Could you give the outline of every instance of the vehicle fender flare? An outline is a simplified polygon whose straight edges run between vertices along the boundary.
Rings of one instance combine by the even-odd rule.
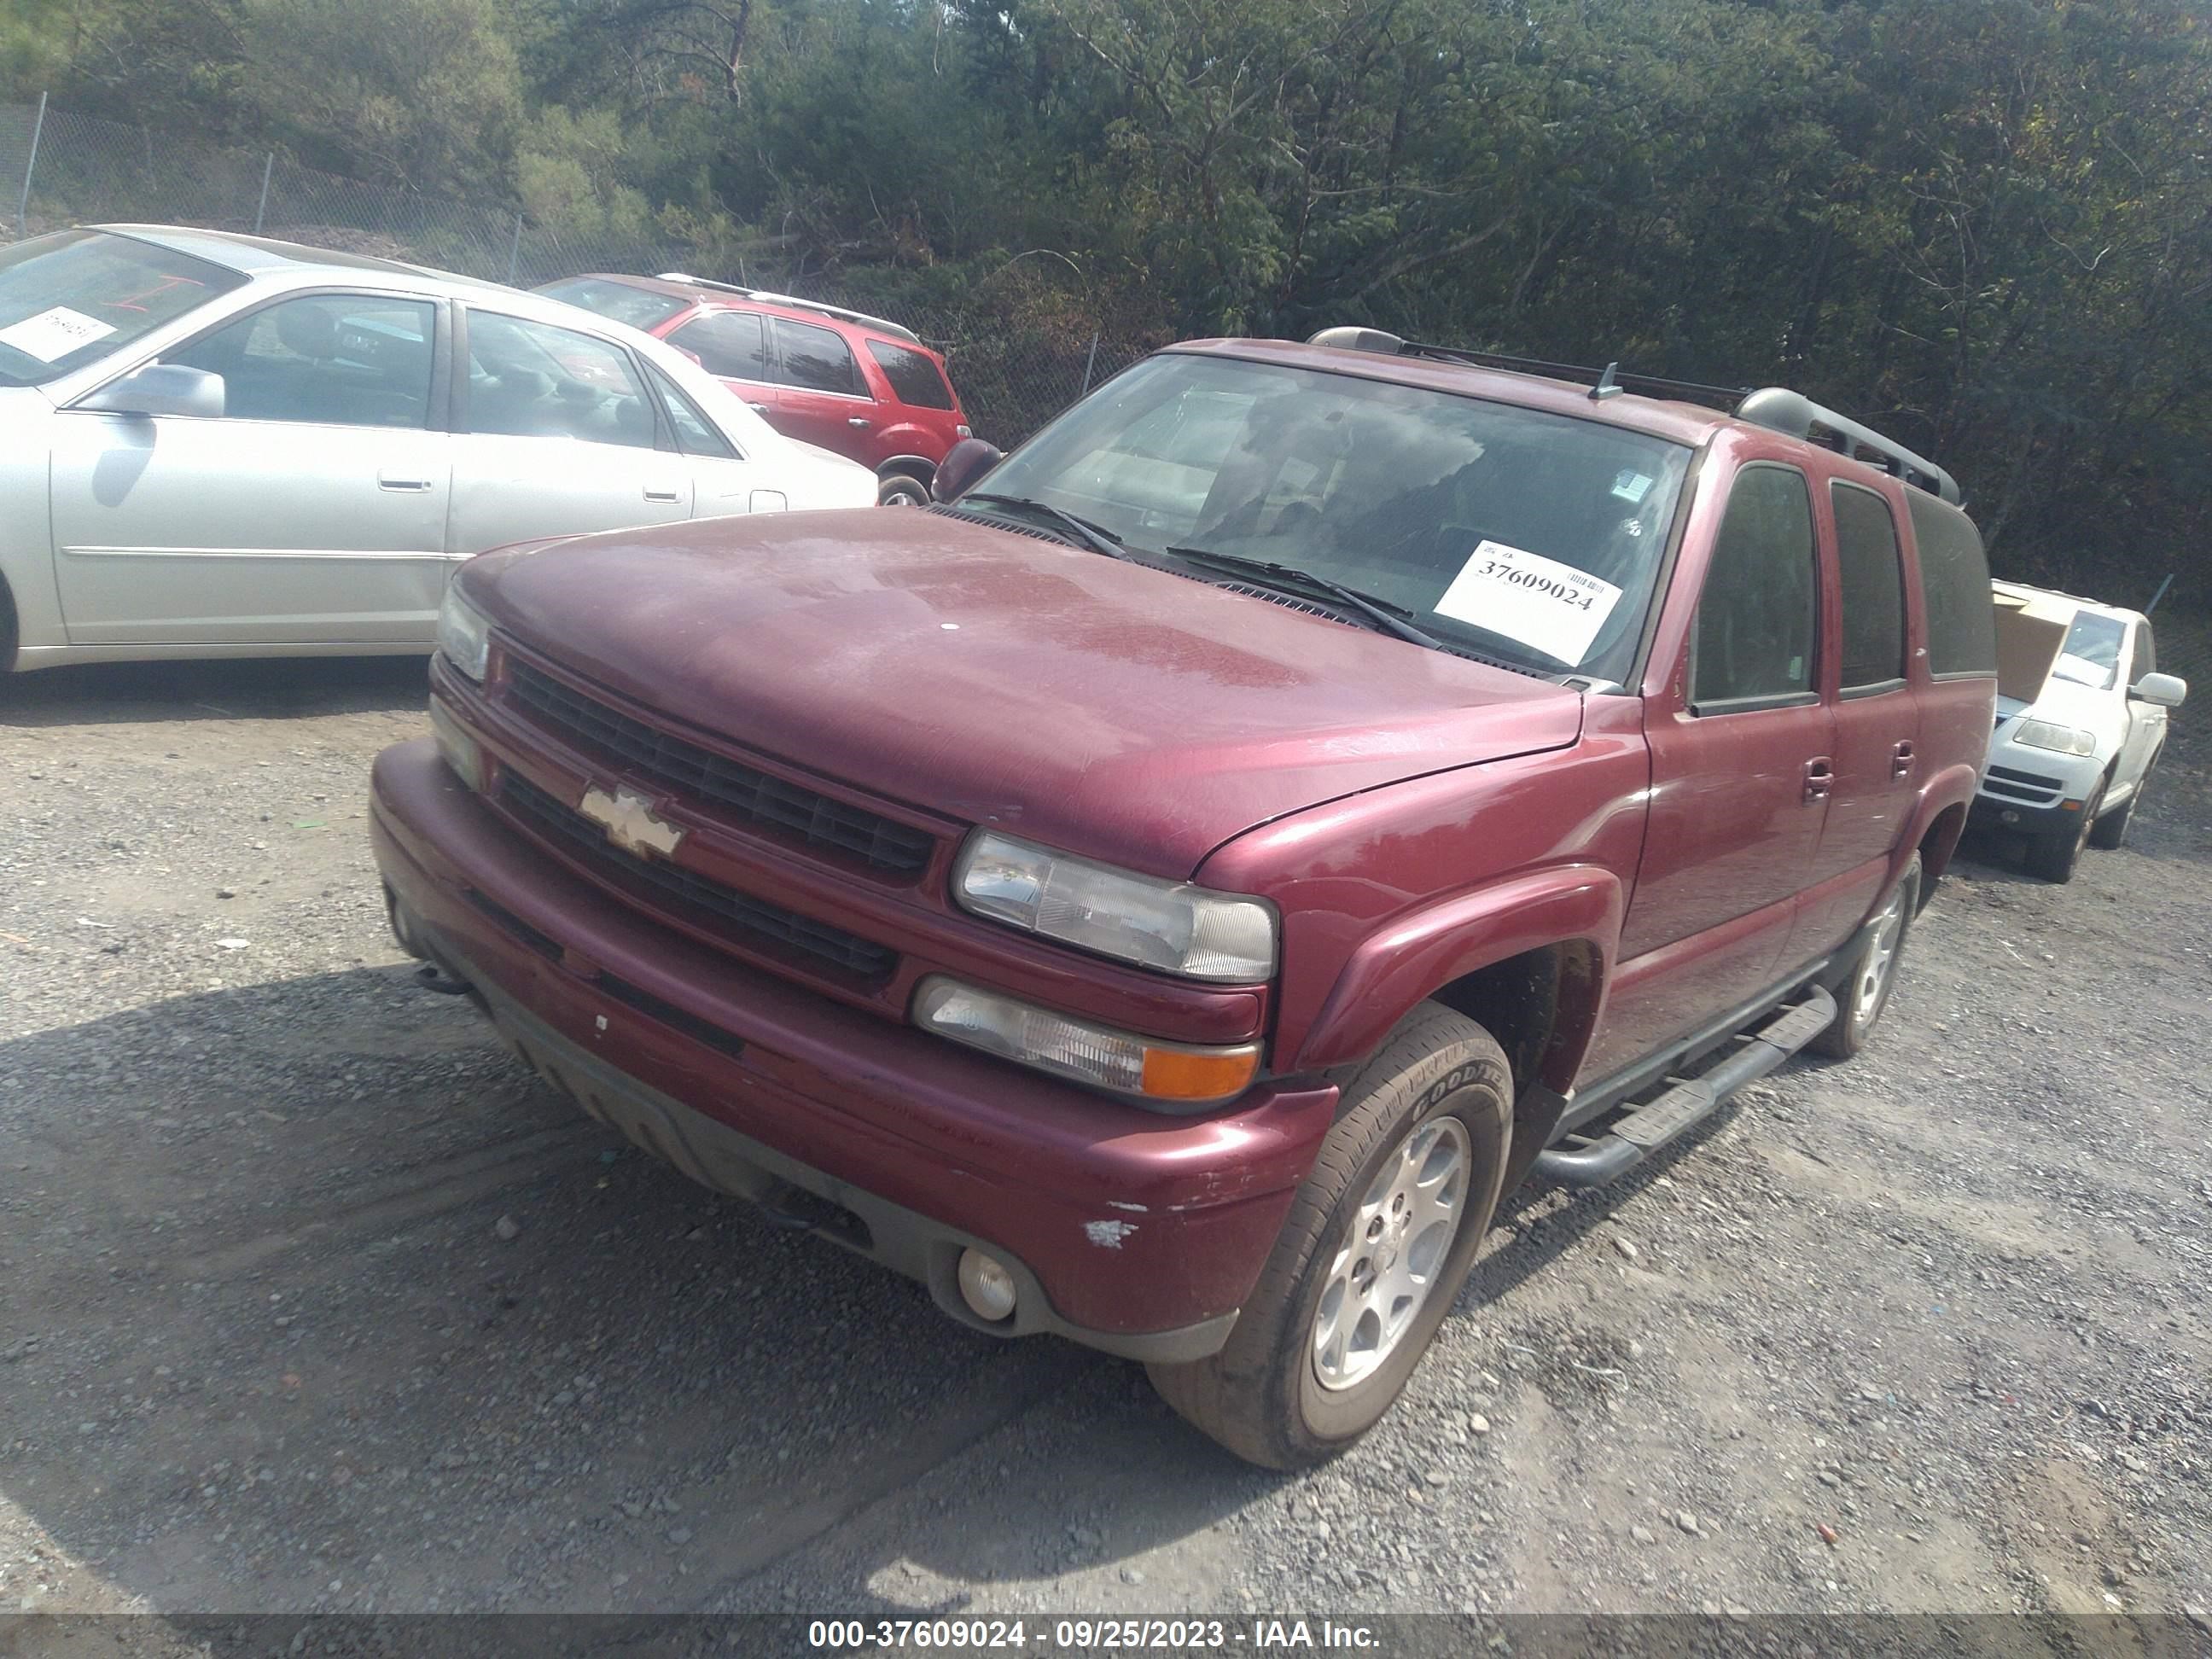
[[[1901,876],[1907,862],[1917,853],[1923,853],[1927,874],[1923,887],[1923,902],[1934,893],[1935,878],[1943,872],[1962,831],[1981,781],[1980,768],[1960,762],[1936,772],[1922,784],[1907,832],[1893,849],[1890,868],[1884,884],[1884,891]],[[1929,848],[1927,841],[1948,811],[1954,817],[1940,836],[1940,844]]]
[[[1570,1086],[1594,1033],[1616,952],[1628,895],[1618,874],[1594,864],[1571,864],[1515,874],[1393,916],[1353,949],[1305,1036],[1297,1063],[1300,1069],[1323,1070],[1362,1060],[1419,1004],[1467,975],[1539,949],[1575,947],[1576,981],[1565,997],[1535,1077],[1518,1079],[1523,1088],[1536,1081],[1563,1092]]]

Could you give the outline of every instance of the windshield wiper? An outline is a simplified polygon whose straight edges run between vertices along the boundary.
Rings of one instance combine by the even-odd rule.
[[[1093,550],[1115,558],[1130,557],[1119,536],[1100,526],[1046,502],[1031,498],[989,493],[971,492],[957,497],[957,506],[975,502],[994,503],[1035,513]]]
[[[1460,654],[1454,647],[1407,620],[1401,607],[1298,568],[1199,549],[1172,546],[1164,550],[1175,556],[1235,572],[1261,576],[1278,585],[1299,585],[1334,600],[1400,638],[1452,654]]]

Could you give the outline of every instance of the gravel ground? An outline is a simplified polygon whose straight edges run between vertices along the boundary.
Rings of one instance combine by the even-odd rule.
[[[918,1289],[689,1185],[552,1097],[497,1048],[465,1004],[420,992],[386,935],[362,819],[369,757],[423,728],[419,662],[66,670],[0,685],[0,1609],[1071,1611],[2179,1611],[2212,1605],[2212,1182],[2205,1159],[2212,965],[2212,752],[2172,756],[2127,850],[2091,854],[2069,888],[2032,882],[2003,845],[1972,847],[1916,929],[1883,1031],[1856,1062],[1795,1065],[1746,1093],[1701,1136],[1609,1190],[1522,1192],[1402,1407],[1355,1452],[1323,1471],[1284,1479],[1236,1465],[1170,1416],[1133,1367],[1048,1341],[1001,1346],[944,1321]]]

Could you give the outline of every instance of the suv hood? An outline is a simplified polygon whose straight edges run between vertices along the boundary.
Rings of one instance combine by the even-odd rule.
[[[1582,726],[1580,695],[1555,685],[1151,568],[940,512],[870,507],[648,527],[487,554],[465,568],[465,590],[491,620],[567,667],[690,724],[878,795],[1134,869],[1184,878],[1224,841],[1274,817],[1419,775],[1573,744]]]

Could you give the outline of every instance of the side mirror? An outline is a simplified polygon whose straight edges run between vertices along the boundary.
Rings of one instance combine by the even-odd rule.
[[[2188,690],[2186,682],[2179,677],[2159,672],[2146,673],[2130,690],[2129,696],[2133,699],[2167,708],[2178,708],[2184,703]]]
[[[158,364],[147,365],[99,389],[74,405],[80,409],[146,416],[164,415],[217,419],[225,414],[226,388],[222,376],[194,367]]]
[[[951,502],[971,488],[1003,459],[1003,451],[981,440],[969,437],[955,444],[937,467],[932,487],[932,495],[938,502]]]

